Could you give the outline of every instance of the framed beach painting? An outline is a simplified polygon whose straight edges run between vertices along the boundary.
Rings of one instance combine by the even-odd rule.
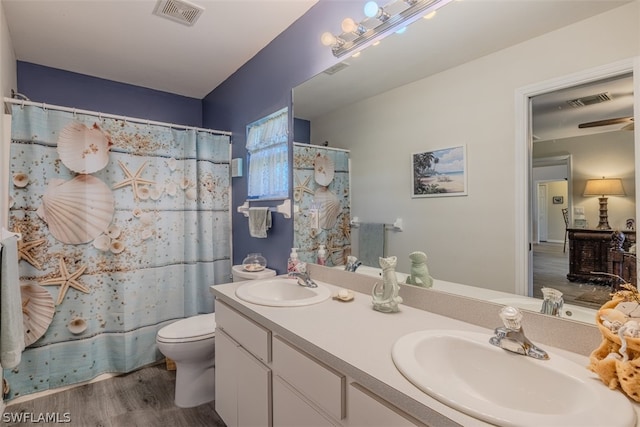
[[[427,197],[460,196],[467,195],[466,145],[457,146],[422,152],[412,154],[412,197],[416,198]]]

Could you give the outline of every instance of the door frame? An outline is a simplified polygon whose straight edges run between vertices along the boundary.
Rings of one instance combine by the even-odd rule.
[[[532,252],[532,217],[531,213],[532,199],[531,181],[532,175],[532,147],[533,139],[531,117],[530,99],[534,96],[633,72],[634,101],[634,120],[637,124],[640,120],[640,56],[623,60],[610,64],[585,70],[562,77],[541,82],[516,89],[515,94],[515,175],[514,184],[515,218],[514,222],[515,228],[515,293],[521,295],[530,295],[533,283]],[[640,150],[635,149],[636,189],[640,182]],[[640,141],[640,127],[636,127],[634,131],[634,140],[636,144]],[[636,202],[636,218],[638,218],[639,206]]]

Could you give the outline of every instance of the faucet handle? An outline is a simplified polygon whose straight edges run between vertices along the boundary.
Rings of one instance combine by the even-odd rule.
[[[504,325],[507,329],[516,330],[520,330],[523,316],[519,309],[511,306],[505,306],[500,311],[499,315]]]

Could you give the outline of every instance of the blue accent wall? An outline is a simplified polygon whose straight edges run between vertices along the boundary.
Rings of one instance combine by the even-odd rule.
[[[105,113],[189,126],[202,127],[202,101],[197,99],[99,78],[26,62],[18,61],[17,68],[18,92],[28,97],[31,101]]]
[[[339,35],[341,21],[348,16],[359,19],[364,16],[362,10],[365,0],[319,0],[319,2],[230,77],[203,99],[203,126],[233,131],[232,158],[246,158],[245,139],[245,128],[247,124],[287,106],[291,108],[291,92],[293,88],[327,68],[339,62],[332,54],[330,49],[320,43],[320,35],[327,30]],[[260,252],[267,258],[269,267],[276,269],[278,273],[286,273],[286,263],[290,249],[293,244],[293,218],[285,219],[282,215],[273,214],[273,226],[266,239],[252,238],[249,234],[247,219],[236,211],[236,207],[243,204],[247,195],[246,177],[232,179],[232,197],[233,261],[238,265],[249,252]],[[280,201],[256,203],[252,206],[268,205],[275,207]],[[293,141],[293,120],[290,124],[290,145]]]

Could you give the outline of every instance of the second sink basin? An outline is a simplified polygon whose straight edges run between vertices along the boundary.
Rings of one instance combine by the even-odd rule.
[[[297,280],[286,278],[274,278],[274,279],[250,281],[238,287],[236,291],[236,296],[241,299],[248,302],[261,305],[277,307],[290,307],[310,305],[319,303],[325,301],[331,296],[331,290],[321,282],[316,281],[318,287],[314,288],[305,287],[298,285]]]
[[[598,377],[586,368],[556,354],[549,353],[550,360],[540,360],[506,351],[488,343],[490,334],[451,330],[425,330],[402,336],[392,347],[392,358],[399,371],[412,383],[430,396],[459,411],[492,424],[502,426],[635,426],[636,420],[635,411],[627,398],[621,392],[609,390]]]

